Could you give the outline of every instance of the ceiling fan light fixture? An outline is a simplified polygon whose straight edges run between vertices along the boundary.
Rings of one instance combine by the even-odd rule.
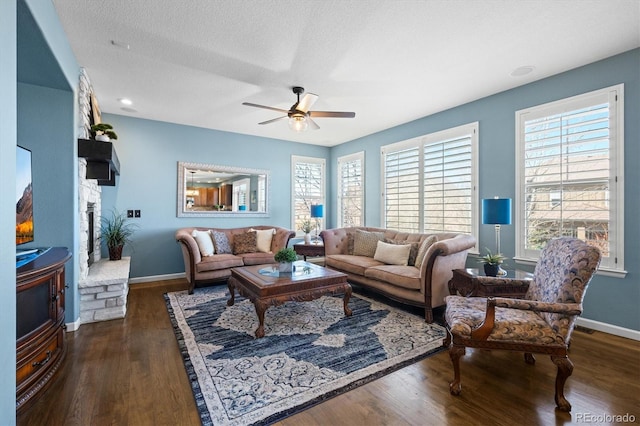
[[[289,122],[289,126],[291,130],[298,132],[303,132],[307,130],[308,126],[308,122],[306,119],[306,114],[295,113],[290,115]]]

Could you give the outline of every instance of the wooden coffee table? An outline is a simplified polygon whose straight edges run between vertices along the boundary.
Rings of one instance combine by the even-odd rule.
[[[348,275],[307,262],[298,261],[294,263],[295,271],[291,273],[278,273],[278,265],[257,265],[240,267],[232,269],[228,284],[230,298],[227,302],[227,306],[233,306],[235,302],[235,289],[253,303],[259,320],[259,326],[255,331],[255,335],[258,339],[264,336],[264,318],[266,309],[270,306],[277,306],[289,301],[310,301],[327,294],[344,293],[343,303],[345,316],[351,316],[352,312],[347,305],[352,293],[352,288],[347,282]]]

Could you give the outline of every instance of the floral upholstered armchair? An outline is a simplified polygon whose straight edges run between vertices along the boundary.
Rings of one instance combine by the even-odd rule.
[[[576,319],[582,313],[582,301],[588,284],[599,265],[601,254],[598,249],[579,239],[562,237],[550,241],[542,252],[534,272],[534,277],[524,299],[447,296],[445,318],[448,331],[449,353],[454,369],[454,380],[450,384],[450,394],[459,395],[461,391],[459,358],[464,355],[466,347],[507,350],[524,352],[525,363],[535,364],[533,353],[549,354],[557,369],[555,392],[555,402],[560,411],[571,411],[571,406],[564,396],[564,384],[573,371],[573,365],[568,356],[569,343]]]

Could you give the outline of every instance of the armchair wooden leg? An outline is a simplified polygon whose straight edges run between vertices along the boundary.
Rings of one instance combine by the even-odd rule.
[[[567,356],[551,356],[552,361],[557,367],[557,373],[555,387],[555,400],[557,407],[560,411],[571,412],[571,405],[564,396],[564,386],[568,377],[572,374],[573,368],[573,364]]]
[[[465,355],[465,346],[456,345],[452,343],[449,347],[449,355],[453,365],[454,371],[454,380],[450,384],[450,393],[453,395],[459,395],[461,392],[460,367],[459,361],[461,357]]]
[[[535,359],[534,355],[531,353],[524,353],[524,357],[525,361],[527,364],[534,365],[536,360]]]

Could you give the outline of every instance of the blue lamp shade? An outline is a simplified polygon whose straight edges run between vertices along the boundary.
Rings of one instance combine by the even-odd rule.
[[[482,224],[490,224],[511,225],[511,210],[512,200],[508,198],[495,198],[491,199],[482,199]]]
[[[310,206],[310,214],[312,218],[322,218],[323,216],[323,205],[315,204]]]

